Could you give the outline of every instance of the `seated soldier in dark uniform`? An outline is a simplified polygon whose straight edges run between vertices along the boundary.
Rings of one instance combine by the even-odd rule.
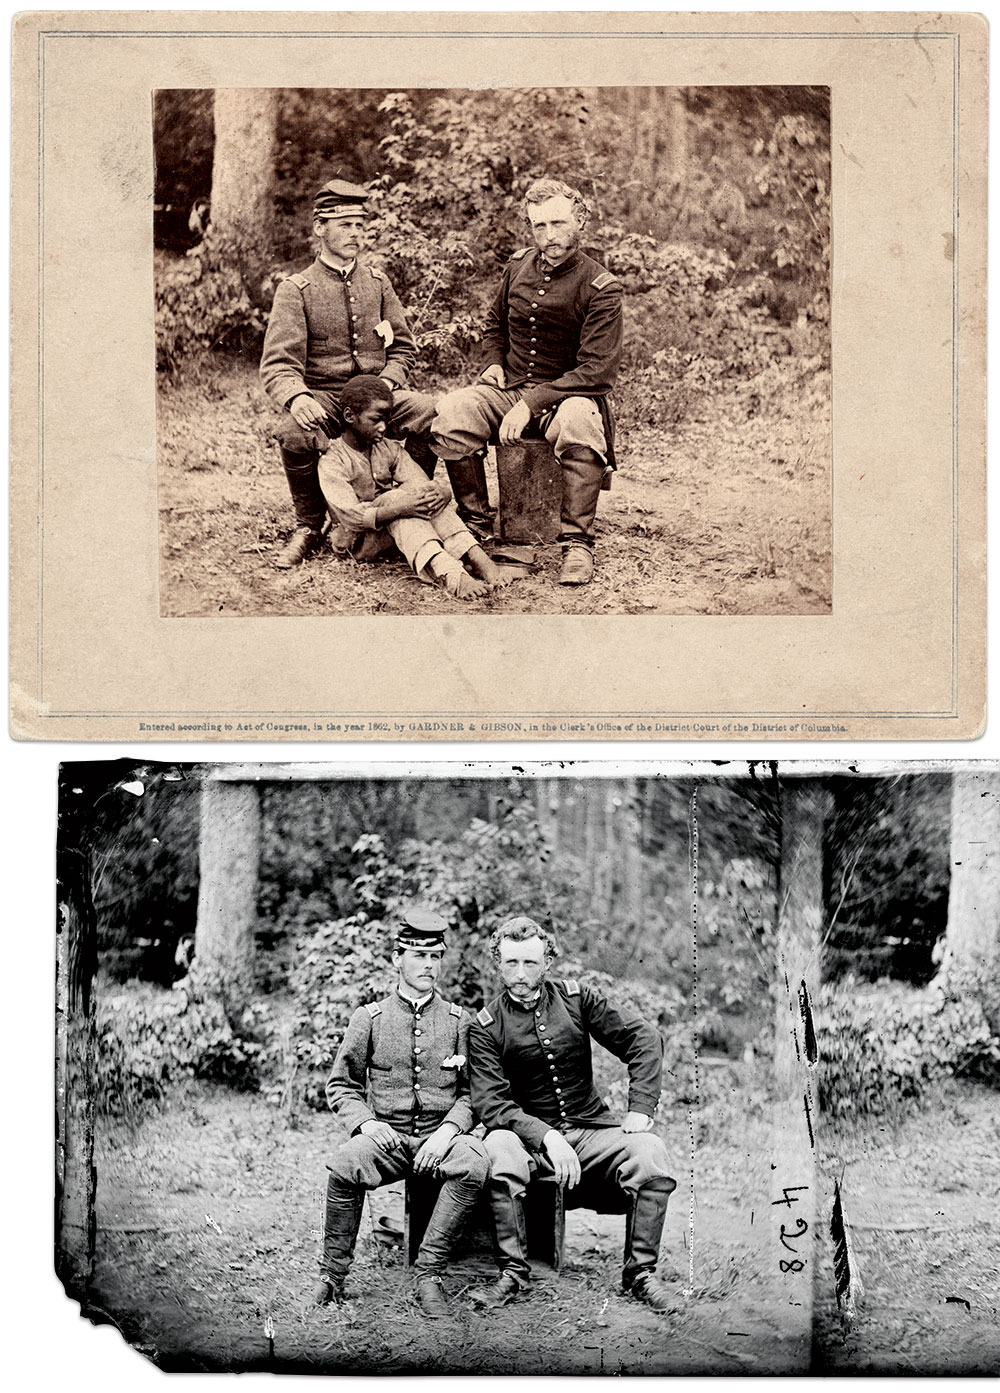
[[[367,190],[337,178],[324,186],[314,200],[313,230],[319,243],[319,255],[305,271],[288,277],[278,285],[264,341],[260,373],[265,390],[282,415],[276,427],[284,467],[295,511],[296,530],[274,563],[282,569],[297,565],[322,544],[327,509],[316,471],[320,455],[344,427],[339,410],[340,389],[357,374],[376,374],[394,390],[388,433],[394,439],[410,438],[410,449],[426,449],[436,398],[404,388],[416,357],[416,346],[398,299],[386,275],[360,256],[365,231]],[[433,458],[427,453],[427,464],[433,473]]]
[[[550,1174],[570,1191],[584,1180],[617,1186],[630,1201],[622,1289],[657,1311],[671,1310],[673,1302],[655,1273],[669,1196],[675,1187],[664,1142],[649,1131],[660,1096],[663,1045],[657,1030],[637,1015],[614,1008],[600,992],[572,981],[549,980],[546,975],[558,951],[554,936],[527,916],[518,916],[504,922],[489,939],[491,952],[506,989],[477,1014],[470,1031],[470,1078],[473,1108],[487,1130],[485,1144],[492,1171],[488,1187],[500,1277],[481,1300],[491,1307],[512,1300],[530,1279],[522,1196],[532,1176]],[[592,1038],[629,1065],[628,1113],[619,1125],[594,1087],[591,1053]]]
[[[414,1173],[441,1178],[441,1188],[415,1261],[416,1295],[423,1314],[433,1317],[449,1314],[441,1280],[454,1242],[490,1171],[483,1144],[467,1135],[472,1125],[467,1068],[469,1016],[461,1007],[445,1002],[434,990],[445,945],[445,920],[431,911],[413,907],[403,915],[395,936],[392,960],[400,975],[392,995],[358,1009],[352,1016],[326,1088],[328,1102],[350,1134],[329,1162],[321,1277],[315,1299],[317,1305],[343,1301],[345,1278],[351,1265],[366,1192]]]
[[[610,395],[622,358],[622,287],[615,277],[579,248],[588,208],[580,193],[560,181],[544,179],[530,185],[522,204],[537,245],[515,252],[503,273],[500,288],[487,317],[483,341],[487,364],[477,385],[442,395],[433,424],[434,452],[446,462],[460,517],[473,529],[487,536],[492,527],[483,458],[486,443],[495,436],[505,445],[520,439],[529,431],[551,443],[562,471],[561,531],[563,558],[559,584],[586,584],[593,576],[594,521],[606,468],[614,465]]]

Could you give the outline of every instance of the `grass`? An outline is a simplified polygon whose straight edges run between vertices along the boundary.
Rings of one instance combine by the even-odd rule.
[[[825,1225],[818,1236],[814,1358],[818,1372],[838,1374],[949,1376],[995,1374],[1000,1366],[1000,1257],[996,1236],[996,1216],[1000,1195],[1000,1125],[996,1090],[976,1083],[949,1081],[897,1124],[871,1120],[824,1125],[821,1133],[822,1169],[827,1196],[832,1197],[834,1179],[839,1179],[857,1267],[864,1290],[853,1320],[837,1309],[831,1245]]]
[[[752,1221],[767,1201],[767,1116],[742,1109],[743,1129],[727,1125],[728,1141],[713,1142],[698,1163],[694,1201],[694,1256],[689,1264],[689,1133],[685,1115],[668,1118],[663,1133],[677,1162],[678,1189],[670,1207],[662,1251],[661,1274],[676,1293],[676,1312],[655,1314],[619,1292],[623,1218],[580,1211],[567,1218],[567,1262],[561,1273],[543,1272],[527,1300],[486,1316],[475,1312],[469,1289],[493,1278],[492,1262],[479,1256],[450,1266],[446,1279],[455,1317],[434,1324],[420,1318],[398,1250],[382,1249],[366,1212],[344,1307],[317,1309],[309,1303],[317,1269],[326,1156],[339,1139],[330,1116],[307,1112],[295,1125],[261,1098],[193,1084],[135,1128],[106,1120],[100,1126],[98,1150],[98,1251],[92,1306],[161,1367],[172,1370],[267,1369],[286,1372],[604,1374],[789,1371],[796,1358],[775,1322],[765,1267],[764,1229]],[[376,1195],[378,1209],[400,1202],[386,1189]]]
[[[417,581],[401,561],[370,565],[334,560],[327,549],[287,573],[273,568],[273,555],[293,526],[289,496],[269,430],[273,416],[251,363],[219,358],[178,382],[162,381],[158,414],[158,468],[160,527],[160,610],[164,616],[478,613],[715,614],[826,614],[832,607],[831,437],[829,375],[807,362],[773,370],[751,383],[731,383],[714,396],[698,398],[680,426],[621,428],[618,443],[620,467],[611,492],[600,495],[596,580],[581,590],[556,586],[560,549],[543,548],[538,572],[503,591],[467,605]]]

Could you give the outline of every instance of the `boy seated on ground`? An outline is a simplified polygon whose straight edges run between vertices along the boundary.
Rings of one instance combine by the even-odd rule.
[[[512,577],[490,559],[458,517],[448,486],[431,481],[398,441],[384,438],[392,403],[392,388],[383,379],[361,374],[345,384],[339,400],[346,430],[319,459],[319,482],[336,525],[330,539],[333,552],[369,562],[396,546],[419,578],[443,585],[452,596],[465,600],[485,594],[491,588],[507,584]]]

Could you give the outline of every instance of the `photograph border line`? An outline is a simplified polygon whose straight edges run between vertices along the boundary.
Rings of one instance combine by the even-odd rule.
[[[919,41],[942,40],[952,42],[952,191],[952,542],[951,707],[947,710],[783,710],[611,711],[519,710],[518,715],[570,719],[724,716],[734,717],[828,718],[958,720],[959,547],[959,429],[958,280],[960,253],[959,98],[961,87],[961,32],[946,31],[919,35]],[[409,39],[418,38],[411,30],[220,30],[122,30],[63,29],[38,31],[38,399],[38,613],[36,702],[45,708],[44,402],[45,206],[44,149],[45,104],[45,40],[64,38],[104,39],[263,38]],[[899,32],[765,31],[736,34],[729,30],[680,30],[657,34],[645,30],[597,31],[534,30],[520,35],[507,29],[475,30],[429,30],[429,38],[523,38],[531,41],[553,37],[590,42],[599,39],[671,39],[828,40],[897,40],[911,44],[915,36]],[[50,707],[39,713],[50,718],[122,719],[132,716],[171,716],[205,714],[205,710],[74,710]],[[339,710],[342,717],[401,716],[411,718],[468,717],[468,711],[388,711],[369,708],[364,711]],[[329,715],[329,709],[266,711],[227,709],[219,715]],[[835,501],[836,467],[830,486]],[[831,134],[836,119],[831,103]]]

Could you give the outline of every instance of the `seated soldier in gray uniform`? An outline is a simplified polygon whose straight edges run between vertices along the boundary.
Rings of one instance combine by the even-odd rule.
[[[579,248],[589,208],[581,195],[563,182],[544,178],[531,184],[522,203],[536,246],[515,251],[503,274],[500,288],[487,317],[483,339],[486,363],[477,385],[442,395],[433,425],[434,451],[447,464],[460,518],[484,536],[492,529],[482,451],[492,437],[507,445],[529,433],[544,437],[553,447],[562,471],[561,531],[563,558],[559,584],[587,584],[593,577],[594,521],[606,467],[614,468],[611,393],[623,354],[622,287],[615,277]]]
[[[439,1178],[443,1182],[415,1262],[416,1296],[423,1313],[431,1318],[449,1314],[441,1280],[454,1240],[488,1177],[489,1166],[482,1143],[467,1135],[472,1125],[467,1068],[469,1016],[460,1006],[446,1003],[434,990],[445,947],[445,920],[431,911],[413,907],[401,917],[391,958],[400,975],[394,992],[379,1002],[360,1007],[352,1016],[326,1088],[328,1102],[350,1134],[329,1162],[321,1277],[315,1296],[316,1305],[343,1301],[345,1280],[352,1260],[366,1192],[414,1173]]]
[[[365,231],[367,190],[338,178],[326,184],[315,196],[312,227],[319,244],[319,255],[304,272],[289,276],[278,285],[264,341],[260,373],[265,390],[282,414],[275,428],[296,517],[296,530],[274,563],[282,569],[297,565],[322,544],[327,510],[316,472],[320,454],[344,428],[339,409],[339,391],[356,374],[377,374],[394,390],[388,433],[395,439],[409,438],[411,450],[426,451],[436,398],[404,388],[416,357],[416,346],[398,299],[386,275],[360,256]],[[426,462],[433,473],[433,458],[427,453]]]
[[[548,1174],[570,1191],[583,1180],[617,1186],[629,1200],[623,1290],[658,1311],[670,1310],[673,1304],[666,1288],[655,1275],[669,1195],[676,1188],[664,1143],[650,1131],[661,1088],[662,1044],[658,1031],[635,1014],[617,1009],[598,991],[573,981],[553,981],[546,976],[558,952],[554,935],[527,916],[517,916],[504,922],[490,938],[490,950],[506,989],[477,1014],[470,1031],[470,1077],[473,1107],[487,1129],[485,1143],[491,1166],[489,1189],[500,1278],[480,1299],[486,1306],[502,1305],[514,1298],[530,1279],[522,1196],[533,1175]],[[591,1053],[592,1038],[629,1065],[628,1113],[619,1125],[594,1087]]]

